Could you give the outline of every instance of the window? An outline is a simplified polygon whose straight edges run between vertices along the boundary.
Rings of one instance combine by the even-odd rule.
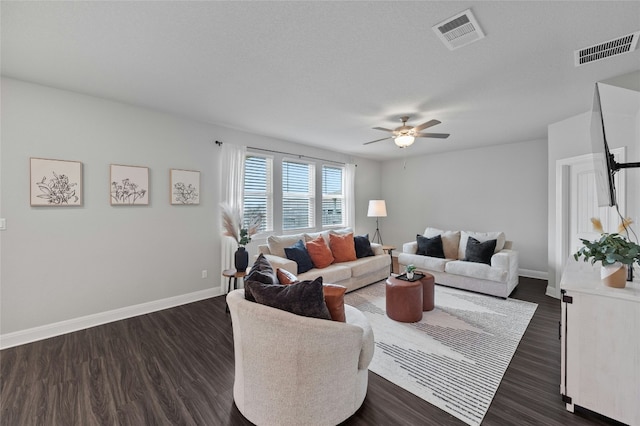
[[[273,230],[273,201],[272,178],[272,158],[264,156],[247,155],[245,162],[244,187],[244,209],[243,214],[244,222],[243,226],[247,226],[250,219],[257,214],[262,214],[263,220],[259,232],[269,231]]]
[[[287,230],[305,228],[311,228],[315,226],[315,168],[313,164],[285,160],[282,163],[282,226],[283,230]]]
[[[322,226],[341,225],[345,225],[344,212],[343,167],[323,166],[322,171]]]

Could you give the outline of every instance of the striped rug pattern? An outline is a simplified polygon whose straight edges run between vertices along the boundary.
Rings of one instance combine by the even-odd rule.
[[[511,299],[502,299],[436,285],[435,310],[423,313],[422,321],[415,323],[401,323],[392,320],[385,315],[385,282],[383,281],[345,295],[345,303],[356,307],[367,316],[373,329],[376,345],[374,357],[369,369],[379,375],[449,413],[470,425],[479,425],[484,417],[506,370],[537,306],[533,303]]]

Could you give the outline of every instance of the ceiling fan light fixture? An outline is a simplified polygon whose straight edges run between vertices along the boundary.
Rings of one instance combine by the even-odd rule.
[[[403,148],[407,147],[413,144],[415,140],[415,137],[411,135],[405,134],[404,135],[400,135],[395,138],[394,141],[395,143],[398,147]]]

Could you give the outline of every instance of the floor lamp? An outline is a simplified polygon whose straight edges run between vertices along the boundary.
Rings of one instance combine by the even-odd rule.
[[[381,235],[379,229],[379,217],[387,217],[386,205],[385,200],[369,200],[368,211],[367,217],[376,217],[376,230],[374,235],[371,241],[383,245]]]

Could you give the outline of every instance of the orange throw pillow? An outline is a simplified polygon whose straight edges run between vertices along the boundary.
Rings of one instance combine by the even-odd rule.
[[[298,282],[298,278],[292,273],[284,269],[280,268],[278,268],[276,272],[277,277],[280,284],[286,285],[291,284]]]
[[[341,235],[330,233],[330,246],[335,262],[342,262],[353,261],[357,259],[356,255],[354,239],[353,233]]]
[[[323,284],[324,299],[333,321],[346,322],[346,317],[344,305],[344,296],[346,291],[346,287],[334,284]]]
[[[334,257],[331,250],[327,245],[322,235],[320,235],[312,240],[307,242],[306,245],[307,250],[315,267],[319,269],[325,268],[330,265],[334,262]]]

